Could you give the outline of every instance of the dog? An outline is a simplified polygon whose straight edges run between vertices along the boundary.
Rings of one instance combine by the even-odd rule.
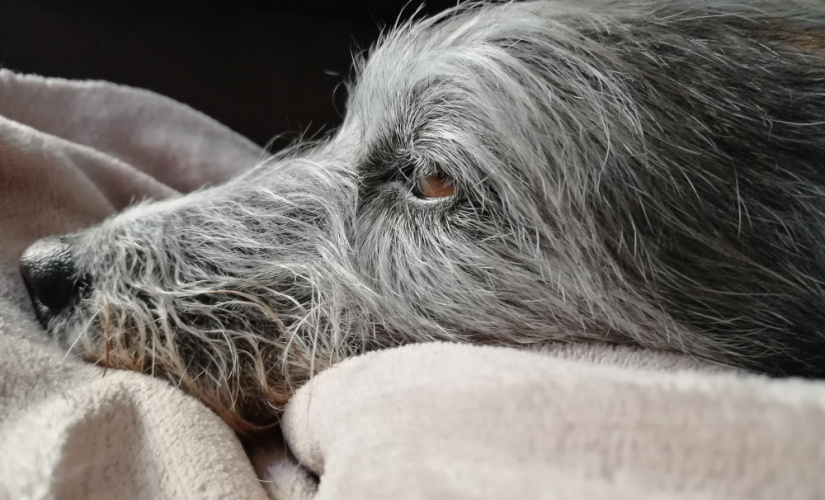
[[[667,350],[776,376],[825,377],[825,7],[813,3],[656,0],[629,2],[548,0],[460,5],[432,18],[396,24],[356,67],[343,123],[331,136],[284,150],[225,184],[164,201],[139,203],[95,227],[37,242],[21,257],[21,268],[39,319],[58,343],[89,361],[167,378],[204,401],[237,430],[254,429],[275,419],[292,392],[317,372],[358,353],[415,342],[442,341],[517,346],[559,342],[607,342]]]

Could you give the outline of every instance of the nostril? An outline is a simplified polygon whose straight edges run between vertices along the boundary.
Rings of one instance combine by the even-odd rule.
[[[21,274],[33,300],[45,306],[51,313],[57,313],[67,305],[77,288],[76,272],[69,246],[59,238],[52,237],[39,240],[29,247],[22,256],[19,264]]]

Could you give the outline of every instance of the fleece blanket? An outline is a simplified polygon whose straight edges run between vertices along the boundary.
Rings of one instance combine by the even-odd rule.
[[[255,164],[264,154],[259,148],[196,111],[152,93],[99,82],[78,82],[19,75],[0,69],[0,477],[0,499],[173,498],[315,499],[534,498],[573,499],[825,499],[825,382],[774,380],[707,365],[674,355],[596,345],[558,345],[535,351],[429,343],[370,353],[329,368],[300,390],[289,403],[281,427],[245,446],[210,410],[168,383],[135,373],[101,369],[70,357],[49,342],[34,318],[17,271],[17,258],[32,240],[97,222],[137,199],[170,197],[226,178]]]

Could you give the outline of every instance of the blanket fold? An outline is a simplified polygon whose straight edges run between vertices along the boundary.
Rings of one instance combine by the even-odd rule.
[[[825,499],[822,467],[825,462],[825,393],[821,384],[795,380],[775,380],[723,371],[710,372],[700,365],[671,370],[678,357],[603,346],[573,346],[550,353],[523,352],[510,349],[446,344],[422,344],[375,353],[349,360],[318,376],[292,399],[283,420],[284,433],[300,467],[275,461],[269,473],[282,498],[493,499],[509,498],[586,499]],[[617,358],[644,360],[645,367],[616,364]],[[317,486],[302,468],[322,478]]]
[[[24,248],[40,237],[67,232],[98,222],[137,199],[166,197],[209,183],[219,183],[262,158],[261,149],[197,112],[155,94],[101,82],[79,82],[20,75],[0,69],[0,339],[0,499],[164,499],[268,498],[236,436],[208,409],[170,384],[140,374],[105,370],[70,357],[50,343],[34,318],[17,269],[17,261]]]

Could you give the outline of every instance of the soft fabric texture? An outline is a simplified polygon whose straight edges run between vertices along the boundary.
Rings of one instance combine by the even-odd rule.
[[[253,165],[263,155],[258,147],[201,114],[153,93],[97,82],[77,82],[18,75],[0,69],[0,301],[0,499],[24,499],[267,498],[236,436],[209,409],[165,382],[134,373],[100,369],[70,357],[49,342],[34,318],[17,269],[17,258],[32,241],[47,235],[66,232],[97,222],[136,199],[174,196],[177,189],[188,190],[206,183],[221,182],[240,169]]]
[[[249,458],[235,435],[210,410],[168,383],[139,374],[102,369],[76,360],[51,344],[34,318],[16,268],[19,255],[35,239],[93,224],[138,199],[168,197],[225,179],[263,158],[262,150],[201,114],[155,94],[99,82],[78,82],[19,75],[0,70],[0,443],[0,499],[170,498],[317,499],[529,498],[578,499],[808,499],[825,498],[825,383],[794,380],[772,380],[699,363],[679,356],[589,344],[560,345],[538,352],[432,343],[380,351],[341,363],[318,376],[292,399],[283,420],[283,448],[280,429],[259,440]]]
[[[499,348],[427,343],[370,354],[344,362],[320,375],[293,398],[283,419],[284,433],[297,460],[321,479],[317,489],[311,475],[275,457],[267,473],[283,499],[445,499],[543,498],[565,500],[600,499],[825,499],[824,463],[825,392],[822,385],[796,380],[776,381],[693,365],[678,357],[600,346],[569,346],[550,355]]]

